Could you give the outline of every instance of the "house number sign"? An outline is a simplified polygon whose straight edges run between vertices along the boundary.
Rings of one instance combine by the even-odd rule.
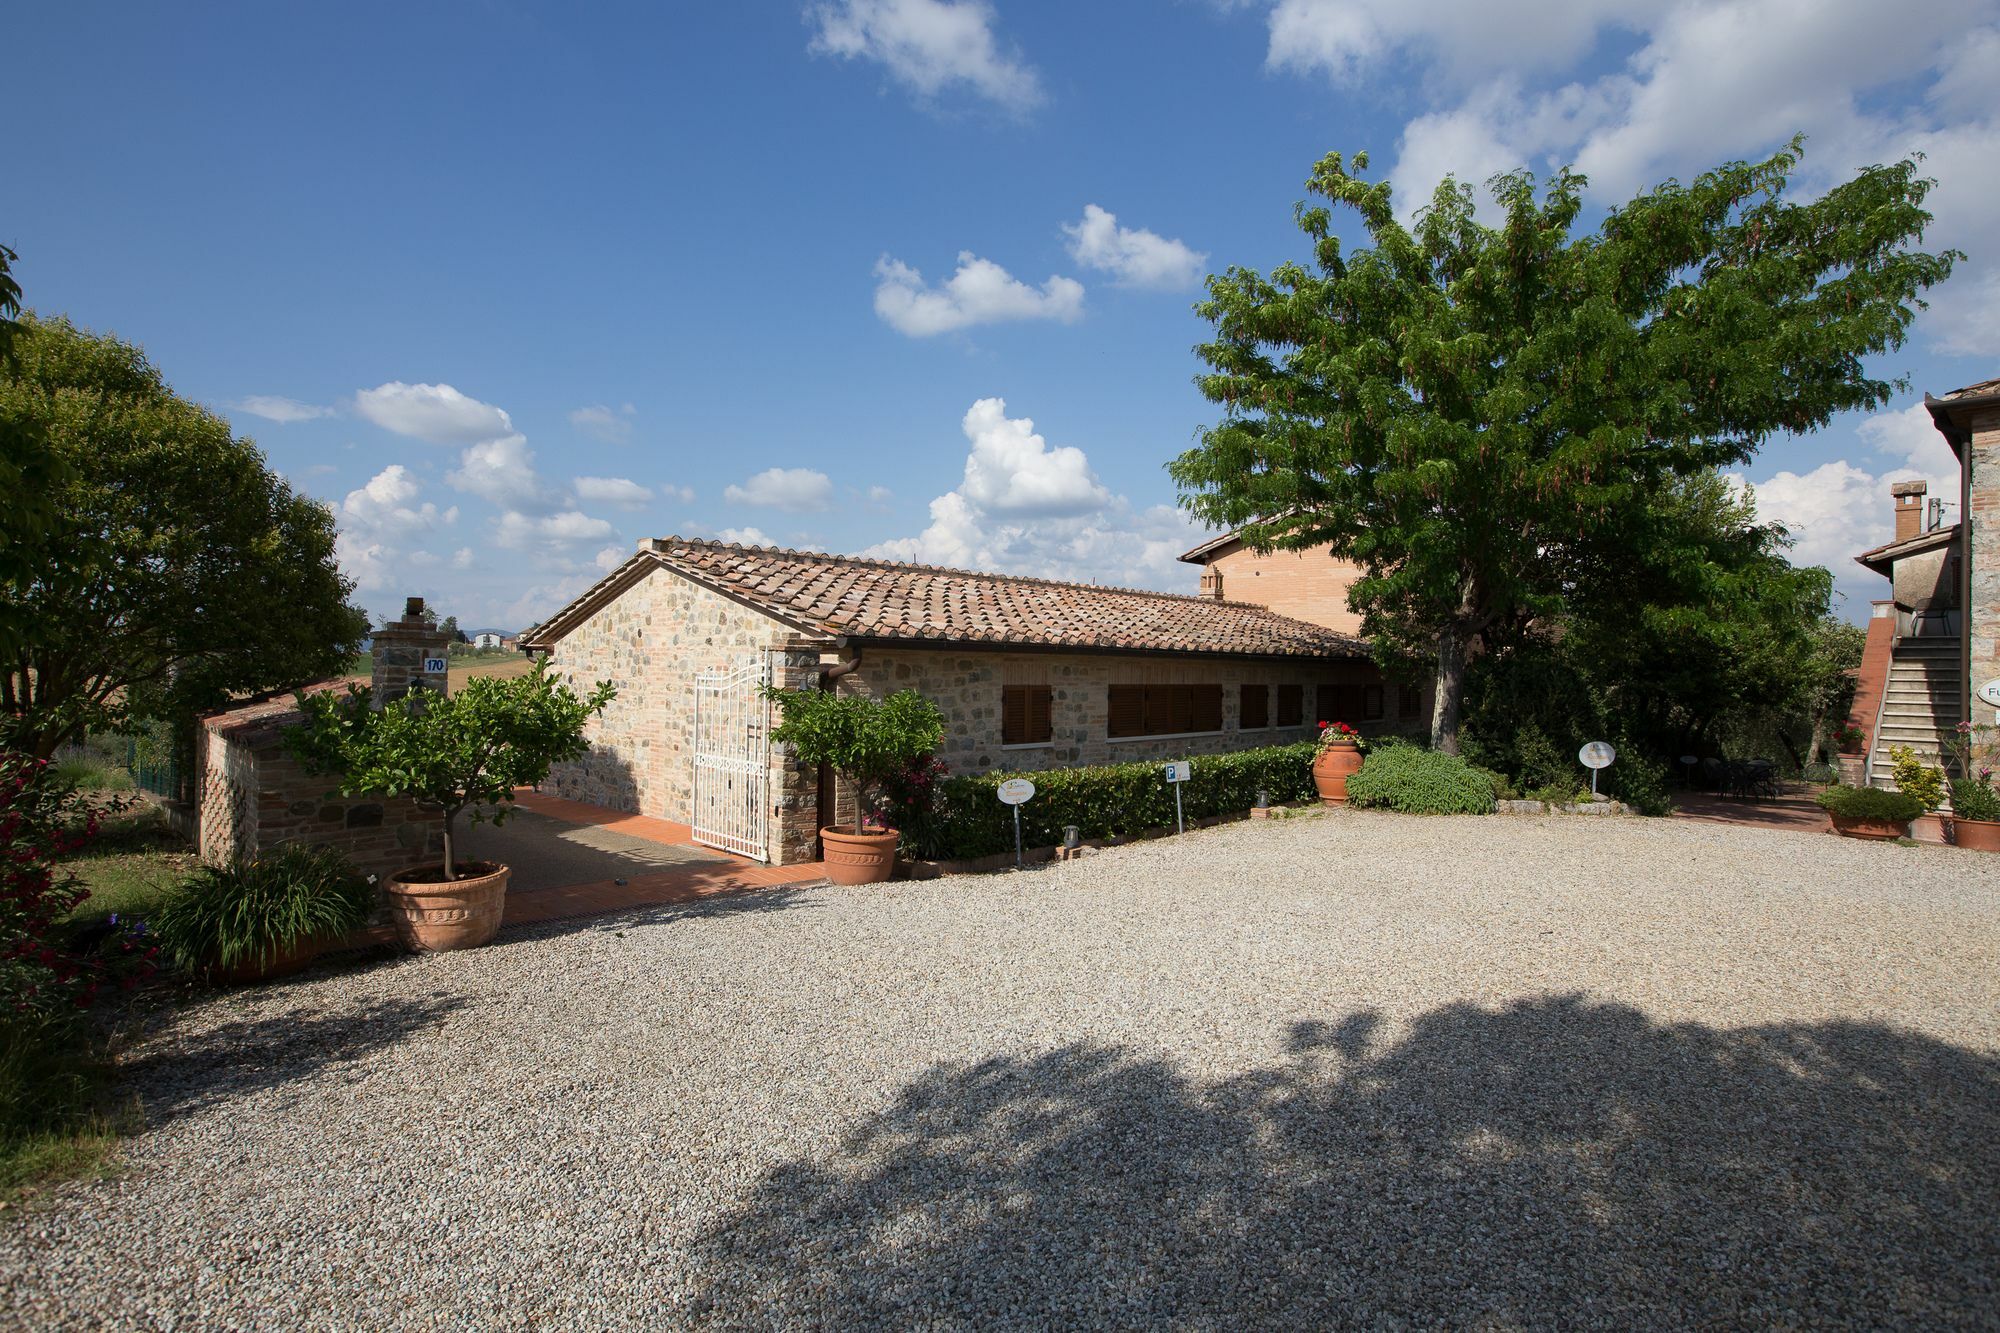
[[[423,661],[423,670],[425,674],[447,674],[449,665],[448,659],[441,657],[426,657]]]

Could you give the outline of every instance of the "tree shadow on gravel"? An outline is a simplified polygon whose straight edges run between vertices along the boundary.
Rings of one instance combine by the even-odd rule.
[[[605,911],[582,911],[578,915],[503,927],[497,939],[485,948],[496,948],[580,932],[621,932],[691,920],[819,909],[821,905],[803,886],[770,886],[715,893],[685,901],[637,905]]]
[[[216,1105],[301,1082],[327,1068],[359,1061],[442,1022],[465,1004],[464,998],[439,992],[429,996],[381,1000],[337,1011],[304,1006],[251,1019],[232,1021],[185,1035],[170,1033],[150,1044],[124,1068],[131,1088],[140,1098],[146,1123],[156,1126]]]
[[[1373,1013],[1293,1026],[1287,1058],[1253,1074],[1205,1083],[1164,1062],[1092,1045],[930,1072],[851,1136],[836,1160],[786,1164],[696,1247],[698,1319],[769,1326],[928,1322],[1086,1325],[1665,1324],[1991,1323],[2000,1304],[1994,1199],[2000,1188],[2000,1061],[1888,1027],[1846,1023],[1731,1029],[1655,1024],[1635,1009],[1571,996],[1488,1010],[1464,1004],[1430,1012],[1398,1043],[1382,1044]]]

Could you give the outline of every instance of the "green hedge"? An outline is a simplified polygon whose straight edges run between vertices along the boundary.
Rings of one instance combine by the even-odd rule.
[[[1487,814],[1495,807],[1495,786],[1490,775],[1455,756],[1407,745],[1381,745],[1369,754],[1360,771],[1347,778],[1347,790],[1351,803],[1358,807],[1373,807],[1420,814]]]
[[[1027,773],[1000,772],[947,778],[933,788],[931,817],[904,831],[905,853],[932,859],[969,859],[1013,850],[1014,828],[1011,809],[997,800],[996,788],[1007,777],[1027,777],[1036,784],[1036,796],[1021,808],[1023,843],[1027,848],[1060,844],[1065,825],[1076,825],[1085,839],[1104,839],[1175,824],[1174,794],[1161,774],[1164,760]],[[1191,759],[1192,777],[1182,785],[1183,816],[1188,820],[1249,810],[1261,788],[1275,804],[1299,801],[1315,795],[1310,770],[1315,748],[1311,741]]]

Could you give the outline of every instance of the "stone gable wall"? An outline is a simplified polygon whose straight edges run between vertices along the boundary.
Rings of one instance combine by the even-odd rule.
[[[586,727],[592,750],[583,759],[554,767],[544,789],[565,798],[685,823],[692,817],[694,679],[699,671],[733,665],[754,654],[771,653],[774,683],[795,688],[817,683],[818,649],[786,648],[797,637],[793,628],[662,568],[656,569],[560,638],[550,652],[553,670],[581,692],[603,679],[618,686],[618,698]],[[773,860],[780,864],[812,859],[817,830],[815,787],[794,761],[773,747]]]
[[[1965,688],[1972,703],[1971,719],[1982,724],[1993,724],[1997,710],[1976,700],[1976,691],[1986,682],[2000,677],[2000,407],[1992,407],[1970,417],[1971,438],[1966,447],[1961,512],[1965,520],[1964,619]]]

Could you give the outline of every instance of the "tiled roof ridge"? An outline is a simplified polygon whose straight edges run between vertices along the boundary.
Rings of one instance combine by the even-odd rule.
[[[660,546],[689,546],[747,554],[778,555],[855,566],[1060,588],[1099,593],[1112,593],[1153,599],[1226,606],[1246,610],[1270,612],[1270,608],[1254,603],[1220,599],[1197,594],[1173,593],[1116,585],[1099,584],[895,560],[878,557],[835,554],[819,551],[671,536],[655,540]],[[652,554],[665,555],[666,551],[656,550]]]

